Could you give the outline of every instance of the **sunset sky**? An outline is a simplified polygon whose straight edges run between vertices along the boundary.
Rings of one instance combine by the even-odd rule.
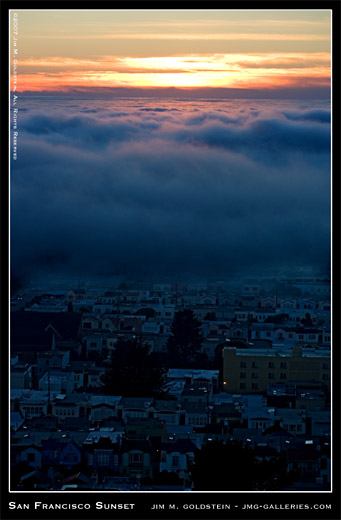
[[[293,87],[328,87],[330,83],[331,14],[329,10],[295,10],[244,11],[222,10],[184,10],[88,11],[84,10],[32,11],[18,10],[19,20],[19,41],[18,91],[66,91],[71,88],[106,87],[164,87],[197,88],[214,87],[252,89],[273,89]]]
[[[17,153],[11,168],[11,270],[24,284],[35,276],[106,276],[142,277],[229,277],[239,273],[275,273],[306,264],[326,273],[330,259],[331,66],[331,12],[306,10],[298,11],[179,10],[175,11],[84,11],[18,11],[18,64],[16,82],[20,94],[16,101]]]

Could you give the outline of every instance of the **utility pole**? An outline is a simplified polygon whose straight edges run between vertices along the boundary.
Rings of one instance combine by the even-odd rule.
[[[48,402],[47,411],[47,415],[51,415],[51,399],[50,382],[50,366],[48,369]]]

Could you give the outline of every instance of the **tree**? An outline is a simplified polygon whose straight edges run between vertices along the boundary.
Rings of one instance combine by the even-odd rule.
[[[244,447],[242,443],[235,441],[228,441],[224,444],[221,440],[216,439],[205,445],[195,453],[194,463],[191,469],[191,476],[194,486],[194,491],[200,490],[205,491],[229,491],[252,490],[256,488],[256,473],[257,467],[256,460],[250,447]]]
[[[187,367],[193,367],[200,358],[200,352],[202,345],[202,341],[201,322],[197,319],[192,311],[188,309],[184,309],[175,313],[174,319],[171,328],[171,334],[168,339],[167,346],[170,365],[176,368]]]
[[[102,393],[109,395],[122,395],[126,397],[164,397],[165,393],[163,390],[165,384],[166,370],[161,364],[156,354],[150,352],[150,346],[142,342],[140,338],[128,340],[119,340],[112,354],[111,363],[109,367],[102,377]]]
[[[307,312],[305,315],[305,318],[303,318],[300,320],[303,326],[304,325],[306,327],[312,327],[314,326],[310,313]]]
[[[215,370],[219,370],[219,377],[220,383],[223,379],[223,349],[228,346],[229,346],[229,343],[223,342],[225,343],[219,343],[216,347],[214,352],[214,356],[211,364],[211,368]]]
[[[156,315],[155,309],[146,307],[144,308],[142,308],[135,312],[135,315],[140,315],[144,316],[148,319],[150,318],[154,318]]]
[[[216,316],[215,312],[209,312],[205,315],[204,320],[211,321],[216,321]]]
[[[212,490],[223,491],[280,490],[286,487],[292,481],[292,475],[287,473],[286,455],[282,454],[269,460],[264,459],[258,460],[255,455],[254,449],[249,446],[245,446],[241,442],[228,440],[225,444],[220,440],[217,439],[205,445],[195,453],[194,462],[191,468],[191,476],[194,486],[194,490],[210,491]]]

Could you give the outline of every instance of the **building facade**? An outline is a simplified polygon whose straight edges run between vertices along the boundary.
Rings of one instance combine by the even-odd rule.
[[[329,391],[330,387],[330,352],[325,350],[305,349],[298,347],[291,350],[269,349],[240,349],[232,347],[225,347],[223,353],[223,369],[224,391],[231,393],[249,393],[266,392],[269,384],[291,382],[321,382]]]

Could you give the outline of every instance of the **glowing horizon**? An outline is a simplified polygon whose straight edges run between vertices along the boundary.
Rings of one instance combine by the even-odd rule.
[[[102,12],[81,11],[75,22],[75,12],[56,11],[53,18],[47,11],[31,12],[19,10],[20,29],[19,38],[20,57],[18,65],[17,91],[64,91],[70,88],[111,87],[162,88],[166,87],[191,88],[231,88],[274,89],[294,87],[330,86],[331,65],[330,44],[330,11],[317,12],[270,11],[260,17],[260,12],[244,12],[218,11],[222,18],[218,20],[216,11],[208,11],[208,19],[201,19],[197,12],[193,10],[192,20],[188,11],[166,11],[173,17],[166,22],[159,11],[148,12],[151,19],[145,20],[146,12],[108,11],[104,18]],[[177,52],[180,43],[184,52]],[[208,52],[202,52],[206,44]]]

